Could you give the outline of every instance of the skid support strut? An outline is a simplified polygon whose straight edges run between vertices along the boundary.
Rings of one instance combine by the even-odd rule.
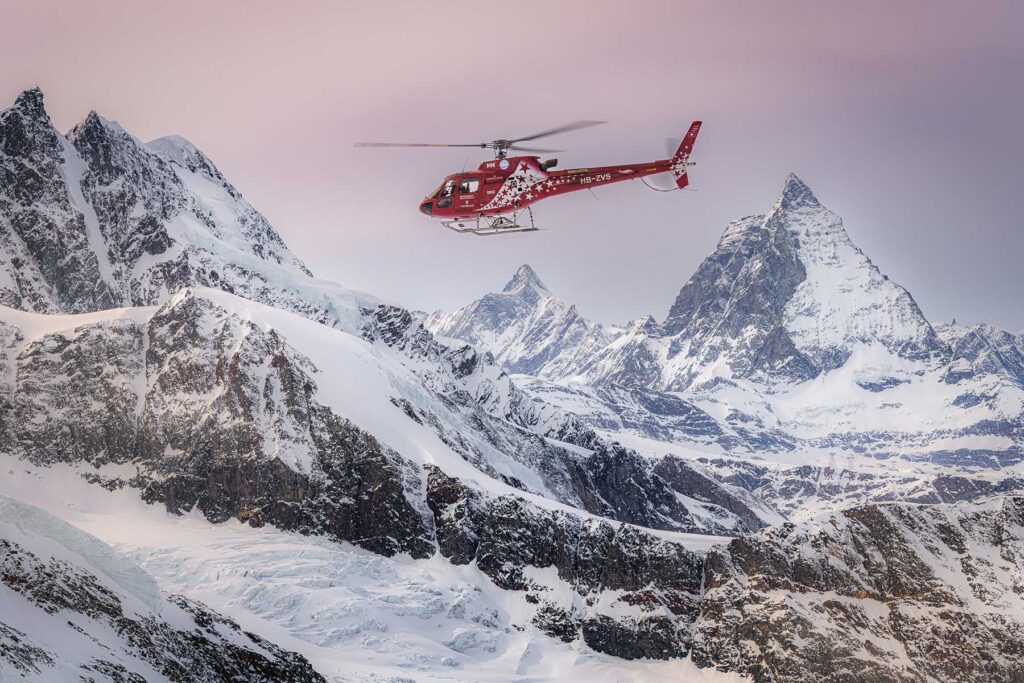
[[[470,233],[483,236],[519,232],[526,232],[539,230],[535,226],[531,207],[526,207],[526,209],[512,212],[511,217],[507,215],[487,216],[477,215],[475,219],[470,219],[443,221],[442,225],[456,232],[463,233]],[[519,220],[525,213],[529,219],[528,224]]]

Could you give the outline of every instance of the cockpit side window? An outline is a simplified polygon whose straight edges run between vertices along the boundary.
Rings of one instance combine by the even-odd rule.
[[[479,178],[465,178],[460,182],[459,189],[459,194],[466,194],[475,193],[479,188],[480,182]]]
[[[455,184],[455,180],[447,180],[438,194],[439,201],[437,203],[438,208],[444,208],[450,206],[452,202],[452,196],[454,192]]]

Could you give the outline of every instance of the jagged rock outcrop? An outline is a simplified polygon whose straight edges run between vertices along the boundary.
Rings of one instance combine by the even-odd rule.
[[[995,375],[1024,388],[1024,334],[1016,334],[985,324],[967,326],[951,323],[937,327],[939,335],[951,348],[954,360],[945,377],[948,382],[955,383],[982,375]],[[985,397],[975,395],[974,400],[985,401]]]
[[[108,308],[119,302],[118,295],[102,275],[95,248],[100,239],[98,227],[84,200],[79,182],[84,166],[69,142],[53,128],[44,109],[42,92],[36,88],[21,93],[12,108],[0,112],[0,277],[0,304],[41,312],[78,312]]]
[[[801,681],[1018,681],[1024,674],[1024,582],[1020,573],[1024,556],[1024,498],[1005,497],[974,505],[871,505],[849,509],[817,522],[774,527],[710,551],[705,564],[705,592],[695,633],[693,658],[700,663],[752,675],[756,681],[794,682]]]

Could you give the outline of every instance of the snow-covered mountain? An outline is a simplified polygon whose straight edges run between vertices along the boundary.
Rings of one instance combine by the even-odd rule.
[[[907,291],[884,276],[851,241],[840,218],[823,206],[800,179],[790,174],[777,201],[767,214],[740,219],[729,225],[713,253],[682,288],[659,331],[668,344],[657,388],[679,390],[708,384],[718,377],[802,381],[842,366],[858,346],[877,343],[898,358],[913,360],[940,358],[947,351]]]
[[[0,115],[0,164],[9,178],[0,191],[0,261],[5,274],[0,337],[0,451],[44,467],[69,467],[100,489],[138,496],[177,515],[195,511],[214,524],[233,519],[352,543],[381,555],[442,556],[457,564],[508,555],[482,575],[501,588],[513,588],[510,576],[551,568],[559,557],[558,580],[564,589],[619,602],[653,581],[675,591],[669,559],[686,564],[690,586],[667,613],[658,607],[625,614],[612,607],[594,624],[583,618],[597,612],[580,606],[560,634],[582,636],[595,648],[667,657],[685,653],[688,635],[668,633],[659,645],[644,645],[647,628],[667,629],[678,610],[691,609],[700,557],[672,533],[736,533],[762,526],[778,514],[698,469],[679,470],[670,482],[653,471],[651,461],[598,435],[572,414],[526,395],[488,356],[467,345],[437,340],[408,310],[312,277],[271,228],[197,149],[178,137],[145,144],[95,113],[65,136],[52,128],[38,90],[31,90]],[[619,586],[577,577],[579,547],[595,562],[598,543],[614,564],[621,533],[637,563]],[[533,623],[540,600],[520,609],[520,625]]]
[[[603,346],[560,344],[558,357],[548,357],[542,371],[517,381],[535,395],[571,410],[602,431],[629,432],[662,441],[691,444],[703,448],[714,442],[724,453],[802,450],[872,452],[877,456],[998,467],[1024,459],[1024,396],[1021,380],[1024,359],[1019,336],[987,326],[942,326],[936,332],[906,290],[891,281],[853,244],[838,217],[822,205],[803,182],[791,174],[770,212],[730,223],[716,247],[681,290],[664,321],[642,317]],[[427,323],[439,334],[468,339],[500,358],[509,348],[505,340],[535,326],[532,307],[499,320],[486,314],[489,295],[451,315],[435,314]],[[596,329],[596,323],[576,323]],[[558,310],[571,308],[559,301]]]
[[[842,509],[847,517],[875,514],[871,501],[954,502],[946,516],[957,523],[1013,507],[973,508],[962,501],[1001,497],[1024,488],[1018,469],[1022,428],[1021,337],[988,328],[930,327],[906,292],[884,278],[850,242],[839,222],[793,177],[770,213],[734,224],[662,322],[646,317],[619,331],[586,321],[524,266],[504,289],[456,313],[427,316],[314,277],[271,227],[197,148],[176,135],[145,144],[94,112],[65,136],[51,126],[39,90],[29,90],[0,115],[0,465],[0,494],[20,497],[123,543],[164,585],[213,604],[285,649],[316,653],[315,665],[340,676],[355,667],[372,680],[379,668],[466,680],[559,680],[571,666],[595,676],[737,680],[741,672],[793,681],[819,680],[820,669],[802,623],[782,620],[785,673],[768,653],[738,647],[751,625],[735,616],[733,597],[764,602],[750,576],[791,569],[776,562],[795,519],[810,535],[823,508]],[[255,667],[306,666],[301,658],[244,635],[196,603],[161,597],[175,606],[137,615],[164,652],[129,651],[114,638],[102,640],[128,668],[177,652],[172,629],[193,629],[184,609],[212,643],[245,648]],[[91,551],[60,566],[68,581],[131,591],[92,560]],[[911,664],[865,669],[870,675],[917,682],[923,670],[911,654]],[[18,624],[60,613],[32,600],[19,606]],[[16,523],[0,537],[44,558]],[[862,547],[880,539],[840,534],[831,548]],[[876,610],[872,595],[842,594],[852,610]],[[613,658],[675,660],[665,668],[616,664]],[[16,660],[34,667],[53,649],[44,643]],[[106,664],[89,669],[97,680],[127,679]],[[206,658],[194,666],[208,680],[232,680],[227,668],[206,676]],[[986,644],[951,626],[947,636],[971,641],[984,656]],[[891,508],[918,520],[933,514],[905,504]],[[890,570],[897,579],[920,576],[910,565]],[[826,629],[860,628],[841,614]],[[0,627],[32,635],[1,613]],[[1011,672],[1016,660],[1002,659],[990,671]],[[1011,520],[998,528],[1015,539],[1020,525]],[[809,561],[827,563],[812,539]],[[933,585],[960,585],[945,571]],[[956,678],[976,674],[972,665],[953,670]],[[970,553],[992,556],[980,539]],[[707,550],[738,535],[729,549]]]
[[[14,106],[0,113],[0,140],[4,178],[0,198],[0,302],[36,312],[82,312],[119,306],[156,304],[184,285],[205,285],[285,305],[306,306],[288,286],[289,281],[308,272],[263,217],[245,201],[201,152],[179,137],[167,137],[145,145],[117,125],[93,112],[64,137],[54,128],[44,108],[42,91],[34,88],[19,95]]]
[[[523,264],[500,292],[488,294],[464,308],[449,314],[437,311],[425,320],[424,325],[436,334],[461,340],[489,350],[500,365],[510,372],[554,378],[571,374],[580,362],[604,348],[617,334],[581,317],[574,306],[566,304],[551,293],[530,266]]]

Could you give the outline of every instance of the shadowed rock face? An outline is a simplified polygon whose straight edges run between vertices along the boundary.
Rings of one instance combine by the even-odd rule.
[[[428,474],[427,501],[434,515],[440,552],[455,564],[474,563],[501,588],[525,592],[526,601],[540,605],[533,622],[550,635],[570,642],[581,636],[593,649],[629,659],[644,657],[663,659],[685,655],[689,648],[691,623],[696,617],[701,586],[702,558],[677,544],[666,542],[637,527],[600,520],[584,520],[561,512],[544,510],[513,496],[490,497],[435,469]],[[539,580],[531,569],[553,568],[558,580]],[[615,607],[629,611],[629,616],[622,616]],[[579,598],[566,600],[566,591]]]
[[[163,502],[173,513],[197,508],[216,523],[236,516],[307,533],[323,533],[389,555],[403,551],[422,557],[433,553],[429,520],[414,504],[420,485],[419,470],[377,440],[317,402],[313,365],[271,330],[264,330],[187,291],[174,299],[146,321],[116,320],[41,337],[25,346],[14,362],[15,388],[8,440],[0,447],[43,465],[56,462],[135,463],[140,473],[130,481],[109,484],[142,487],[145,500]]]
[[[756,531],[766,526],[764,506],[762,502],[752,497],[746,498],[735,489],[720,482],[707,472],[698,470],[695,465],[673,456],[665,456],[656,462],[653,472],[662,478],[678,493],[716,506],[738,518],[739,522],[734,528],[734,532],[745,532]]]
[[[76,169],[69,167],[68,158],[74,155],[74,149],[52,126],[43,106],[43,94],[36,88],[22,93],[10,109],[0,112],[0,303],[17,308],[50,313],[62,311],[77,312],[110,308],[118,301],[117,294],[101,276],[99,264],[90,242],[89,227],[77,201],[82,192],[68,179],[77,177]]]
[[[871,505],[847,510],[819,523],[777,526],[710,551],[705,564],[705,593],[695,631],[694,659],[703,664],[748,673],[762,681],[975,681],[1018,681],[1024,674],[1024,579],[1020,573],[1024,554],[1024,498],[1007,497],[976,505]]]

